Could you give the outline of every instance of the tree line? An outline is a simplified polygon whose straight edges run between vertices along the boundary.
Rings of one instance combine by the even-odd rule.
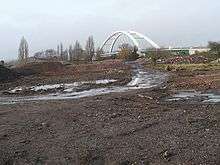
[[[45,51],[48,52],[53,53],[53,56],[48,56],[48,58],[57,57],[58,57],[59,60],[64,61],[76,62],[77,63],[81,61],[91,62],[96,58],[96,60],[100,60],[101,58],[101,54],[104,52],[99,48],[98,47],[96,51],[95,48],[95,43],[93,37],[94,36],[89,36],[86,42],[85,48],[83,48],[78,40],[72,45],[72,43],[68,48],[64,48],[63,44],[61,42],[58,46],[57,44],[57,49],[54,51],[53,52],[51,48],[50,51]],[[21,63],[26,63],[29,55],[28,43],[24,37],[23,36],[20,42],[18,53],[18,61]],[[35,54],[39,54],[39,51],[38,53]]]
[[[73,45],[68,46],[70,47],[64,50],[63,44],[61,42],[57,47],[57,53],[60,57],[62,61],[72,61],[70,62],[79,61],[87,61],[91,62],[95,54],[95,48],[94,41],[92,36],[90,36],[87,41],[86,44],[85,49],[83,49],[83,48],[79,42],[80,41],[76,41]]]
[[[61,42],[58,46],[57,44],[57,53],[59,57],[60,55],[61,60],[64,61],[76,62],[76,63],[81,61],[92,62],[94,59],[99,60],[100,60],[101,54],[104,52],[99,49],[101,48],[97,48],[97,50],[95,50],[95,43],[93,37],[94,36],[89,36],[86,42],[85,48],[84,49],[78,40],[74,43],[75,44],[69,46],[69,47],[64,50],[64,47],[62,43]]]
[[[83,48],[79,42],[80,41],[77,41],[72,45],[65,49],[64,48],[63,44],[61,43],[57,46],[57,50],[50,49],[50,52],[48,49],[49,54],[48,58],[52,57],[54,57],[49,55],[54,54],[62,61],[68,61],[78,63],[81,61],[87,62],[91,62],[95,59],[96,60],[102,60],[102,59],[101,55],[105,52],[99,48],[95,50],[95,43],[93,37],[94,36],[89,36],[86,42],[85,48]],[[116,57],[112,57],[127,60],[134,60],[138,58],[139,57],[137,48],[132,46],[128,44],[122,44],[119,48],[119,52]],[[206,57],[211,60],[215,60],[220,58],[220,42],[210,42],[209,41],[208,46],[211,50],[208,52],[196,53],[197,55],[201,55]],[[26,63],[29,55],[29,51],[28,44],[25,38],[23,36],[22,38],[19,46],[18,55],[18,61],[21,63]],[[158,51],[149,51],[147,55],[149,57],[151,57],[154,62],[154,64],[157,59],[161,58],[165,59],[169,58],[173,56],[173,54],[168,51],[160,50],[156,50]]]

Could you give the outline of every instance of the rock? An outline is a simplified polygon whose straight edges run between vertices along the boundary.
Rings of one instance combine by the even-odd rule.
[[[49,127],[49,124],[45,122],[43,122],[43,124],[42,122],[38,128],[38,130],[42,130],[44,128]]]
[[[138,94],[138,97],[144,98],[152,100],[153,98],[149,96],[145,96],[140,94]]]
[[[110,115],[110,118],[114,118],[118,117],[122,115],[121,113],[112,113],[114,114]]]
[[[165,151],[162,155],[163,159],[166,159],[164,160],[170,161],[171,155],[172,157],[172,153],[168,151]]]
[[[44,127],[48,127],[50,125],[47,123],[43,122],[41,125]]]
[[[31,142],[30,140],[21,140],[20,143],[22,143],[27,144]]]

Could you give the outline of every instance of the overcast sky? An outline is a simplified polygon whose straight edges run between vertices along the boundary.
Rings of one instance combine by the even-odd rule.
[[[0,11],[0,59],[10,59],[17,58],[17,50],[21,37],[25,36],[29,44],[31,54],[37,51],[49,48],[56,48],[57,44],[62,41],[66,47],[78,40],[83,44],[89,35],[93,35],[98,47],[107,37],[111,33],[118,30],[134,30],[146,35],[161,46],[178,46],[205,45],[209,40],[220,41],[220,0],[77,0],[1,0]]]

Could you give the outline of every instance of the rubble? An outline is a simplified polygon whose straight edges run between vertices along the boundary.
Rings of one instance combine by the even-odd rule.
[[[192,64],[204,63],[208,62],[208,59],[202,56],[194,55],[190,55],[192,56],[179,56],[170,58],[164,61],[164,63],[169,64],[190,64],[194,63]]]

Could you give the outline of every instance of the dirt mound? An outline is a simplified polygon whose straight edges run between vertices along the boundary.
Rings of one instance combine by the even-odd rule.
[[[9,81],[10,81],[15,79],[19,76],[18,73],[12,70],[1,65],[0,66],[0,82]]]
[[[179,56],[172,58],[167,59],[165,62],[165,63],[170,64],[194,64],[203,63],[207,63],[208,59],[202,56],[192,55],[190,56]]]
[[[62,72],[64,69],[64,67],[62,63],[58,62],[39,62],[41,63],[37,62],[39,63],[30,63],[20,66],[19,65],[16,69],[18,73],[19,72],[21,75],[26,76],[36,74],[47,74],[45,75],[52,74]]]
[[[67,72],[69,73],[76,74],[84,74],[94,72],[108,72],[113,71],[117,69],[128,69],[128,66],[124,64],[121,60],[105,60],[107,61],[98,62],[90,64],[85,64],[77,65],[70,67],[69,67]]]
[[[220,76],[219,71],[194,71],[194,73],[190,72],[182,71],[183,72],[179,72],[174,76],[173,74],[173,79],[174,83],[169,87],[172,89],[189,89],[204,90],[215,89],[219,89],[220,87]],[[186,78],[189,77],[191,78]]]

